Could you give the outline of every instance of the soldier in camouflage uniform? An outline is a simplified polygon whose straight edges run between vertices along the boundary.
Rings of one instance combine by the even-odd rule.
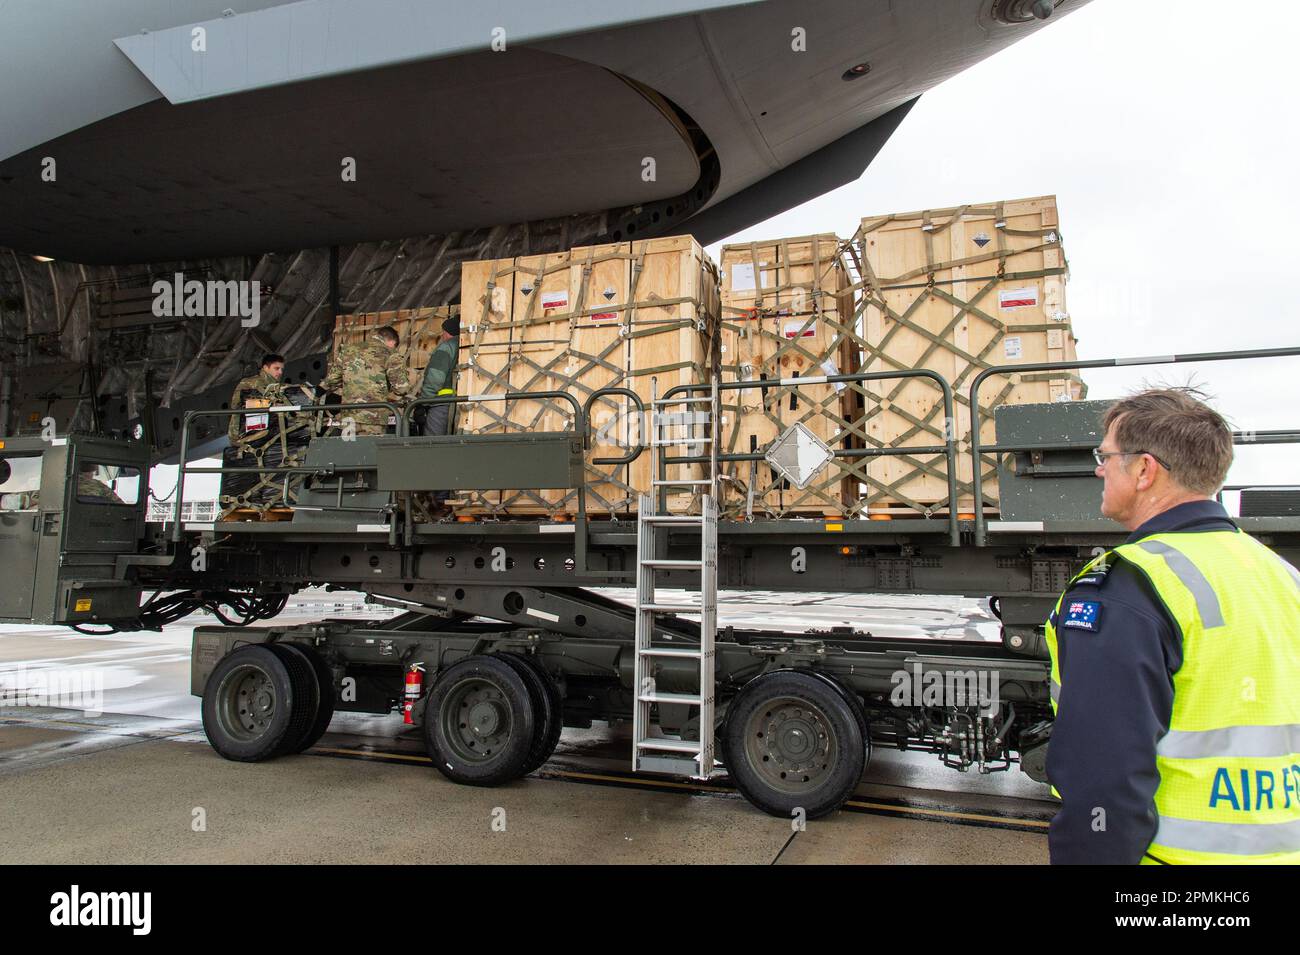
[[[98,499],[117,504],[125,503],[115,490],[112,485],[99,477],[97,464],[82,464],[79,468],[76,480],[77,497]],[[20,490],[7,494],[7,510],[19,510],[39,507],[40,497],[39,487],[30,491]],[[11,469],[8,461],[0,460],[0,485],[6,484],[11,474]]]
[[[385,326],[376,330],[365,343],[342,345],[321,384],[322,389],[340,395],[343,404],[384,401],[399,402],[410,394],[410,383],[404,357],[396,348],[400,338],[392,327]],[[353,409],[342,411],[339,416],[345,421],[350,418],[355,424],[355,435],[380,435],[385,434],[389,413],[385,408],[372,409]]]
[[[77,484],[77,498],[91,498],[104,500],[110,503],[125,503],[117,494],[113,488],[99,479],[93,471],[82,470],[78,475]]]
[[[281,381],[285,360],[283,355],[269,353],[263,356],[258,374],[242,378],[234,389],[229,407],[233,409],[250,407],[248,401],[259,402],[251,407],[262,407],[261,402],[266,402],[270,405],[286,405],[290,403]],[[265,415],[230,416],[228,435],[231,443],[261,441],[270,433],[269,416]]]

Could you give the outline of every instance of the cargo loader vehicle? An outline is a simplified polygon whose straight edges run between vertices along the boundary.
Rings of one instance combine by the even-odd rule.
[[[726,772],[749,801],[769,814],[821,816],[844,803],[880,746],[929,752],[960,772],[992,773],[1016,767],[1041,781],[1053,723],[1042,624],[1063,588],[1083,561],[1126,538],[1123,528],[1096,515],[1101,491],[1092,456],[1104,402],[1074,401],[998,408],[993,446],[944,444],[831,450],[794,428],[766,452],[723,454],[714,436],[721,401],[729,390],[926,375],[940,382],[948,410],[965,397],[976,407],[981,381],[1012,366],[981,371],[964,397],[932,372],[906,371],[675,386],[647,403],[626,391],[649,423],[626,456],[652,455],[654,483],[640,495],[634,520],[593,519],[585,510],[584,473],[592,459],[590,407],[564,391],[432,398],[457,403],[546,397],[571,407],[573,427],[560,432],[424,437],[410,433],[428,400],[389,409],[395,434],[351,438],[315,432],[297,463],[251,470],[298,488],[288,521],[196,520],[185,509],[184,477],[210,470],[192,464],[201,433],[224,433],[233,409],[191,410],[178,422],[180,478],[165,521],[147,521],[147,475],[159,458],[150,435],[95,433],[0,438],[0,621],[64,625],[92,633],[158,628],[203,608],[221,622],[194,629],[191,680],[210,744],[226,759],[256,762],[302,751],[317,743],[335,712],[394,713],[421,729],[436,768],[461,784],[495,785],[534,771],[550,757],[563,728],[630,720],[632,769],[700,779]],[[975,485],[997,473],[1001,511],[888,520],[719,519],[718,470],[727,463],[764,459],[798,485],[834,455],[940,454],[953,481],[960,455],[970,455]],[[885,638],[854,628],[778,632],[718,625],[719,590],[963,595],[986,599],[1001,623],[1001,641]],[[522,488],[575,490],[575,520],[416,520],[418,495],[442,489]],[[1300,565],[1300,513],[1294,488],[1242,488],[1240,527]],[[354,590],[399,613],[385,620],[274,624],[290,595],[309,585]],[[1065,363],[1072,368],[1296,357],[1300,347]],[[697,505],[682,512],[664,506],[682,464],[690,464]],[[1296,444],[1300,430],[1237,432],[1238,443]],[[354,406],[297,406],[267,413],[336,415]],[[613,586],[636,591],[628,605],[596,592]],[[1016,372],[1057,369],[1049,364],[1013,366]]]

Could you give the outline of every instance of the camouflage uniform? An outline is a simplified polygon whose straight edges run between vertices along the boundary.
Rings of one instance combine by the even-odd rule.
[[[261,399],[269,401],[271,405],[286,405],[290,403],[285,391],[283,382],[264,371],[260,370],[258,374],[242,378],[234,389],[229,405],[231,409],[244,408],[248,399]],[[269,427],[245,435],[244,431],[250,415],[231,416],[228,429],[228,436],[232,444],[242,441],[257,441],[263,439],[270,431]]]
[[[378,335],[372,335],[365,343],[342,345],[321,384],[323,389],[340,395],[343,404],[383,401],[399,402],[409,394],[410,384],[403,354],[395,348],[389,348]],[[380,435],[385,434],[389,413],[385,408],[372,409],[353,409],[340,412],[340,419],[352,418],[356,435]]]
[[[112,487],[104,483],[89,472],[82,472],[78,475],[77,484],[77,497],[82,498],[94,498],[101,499],[114,503],[124,503]]]

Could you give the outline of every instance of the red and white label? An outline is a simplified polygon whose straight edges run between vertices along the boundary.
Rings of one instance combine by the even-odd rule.
[[[541,307],[545,310],[560,309],[567,309],[569,306],[569,297],[567,288],[561,290],[551,291],[542,293]]]
[[[1030,307],[1036,307],[1039,303],[1039,296],[1037,287],[1027,287],[1003,290],[999,292],[999,304],[1001,309],[1012,309]]]
[[[783,337],[789,339],[808,337],[816,337],[816,320],[796,319],[783,323]]]
[[[591,315],[592,321],[596,322],[617,320],[618,316],[618,312],[604,312]]]

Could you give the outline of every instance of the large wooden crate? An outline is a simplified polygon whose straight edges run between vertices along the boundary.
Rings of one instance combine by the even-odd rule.
[[[493,395],[509,392],[565,391],[583,404],[600,389],[619,387],[633,390],[650,409],[652,377],[661,396],[673,385],[706,381],[717,360],[718,289],[716,268],[693,237],[683,236],[576,248],[565,252],[462,264],[462,359],[465,365],[460,387],[462,394]],[[639,440],[643,424],[629,398],[605,395],[594,400],[589,419],[596,436],[587,458],[587,505],[589,513],[621,515],[635,512],[637,494],[651,491],[651,455],[648,449],[631,465],[596,465],[594,458],[622,456]],[[473,434],[572,430],[572,406],[555,398],[476,402],[463,406],[459,431]],[[573,515],[577,510],[576,490],[525,489],[516,491],[465,493],[458,514]],[[698,493],[671,493],[669,508],[682,512],[697,503]],[[700,468],[676,467],[669,476],[683,479],[700,475]],[[672,454],[687,454],[685,447],[675,447]]]
[[[412,386],[418,389],[431,353],[438,343],[444,320],[459,314],[460,305],[349,314],[336,316],[331,358],[335,358],[341,345],[363,343],[378,328],[390,325],[398,334],[400,339],[398,347],[405,357]]]
[[[765,451],[787,428],[799,422],[832,450],[853,447],[861,440],[861,386],[830,383],[781,386],[782,380],[844,374],[857,372],[861,350],[843,244],[835,235],[822,234],[724,246],[722,251],[721,332],[722,381],[773,380],[772,387],[722,392],[724,412],[724,451],[746,453]],[[723,466],[723,514],[784,517],[802,514],[845,516],[857,498],[856,461],[836,459],[805,489],[794,488],[764,462],[743,462]]]
[[[956,422],[946,423],[939,388],[920,379],[872,381],[866,397],[867,443],[873,447],[941,445],[950,426],[959,438],[958,512],[973,515],[975,505],[971,481],[969,388],[973,378],[985,368],[998,365],[1074,360],[1076,343],[1065,302],[1067,267],[1059,231],[1055,196],[863,218],[857,234],[862,269],[859,314],[865,331],[864,370],[883,371],[925,368],[941,373],[955,388]],[[920,454],[871,458],[857,511],[873,518],[947,513],[950,506],[944,457]],[[1086,394],[1081,379],[1074,372],[997,374],[982,384],[977,417],[982,444],[994,443],[993,409],[999,405],[1075,400]],[[984,510],[997,510],[996,464],[990,456],[984,460]]]

